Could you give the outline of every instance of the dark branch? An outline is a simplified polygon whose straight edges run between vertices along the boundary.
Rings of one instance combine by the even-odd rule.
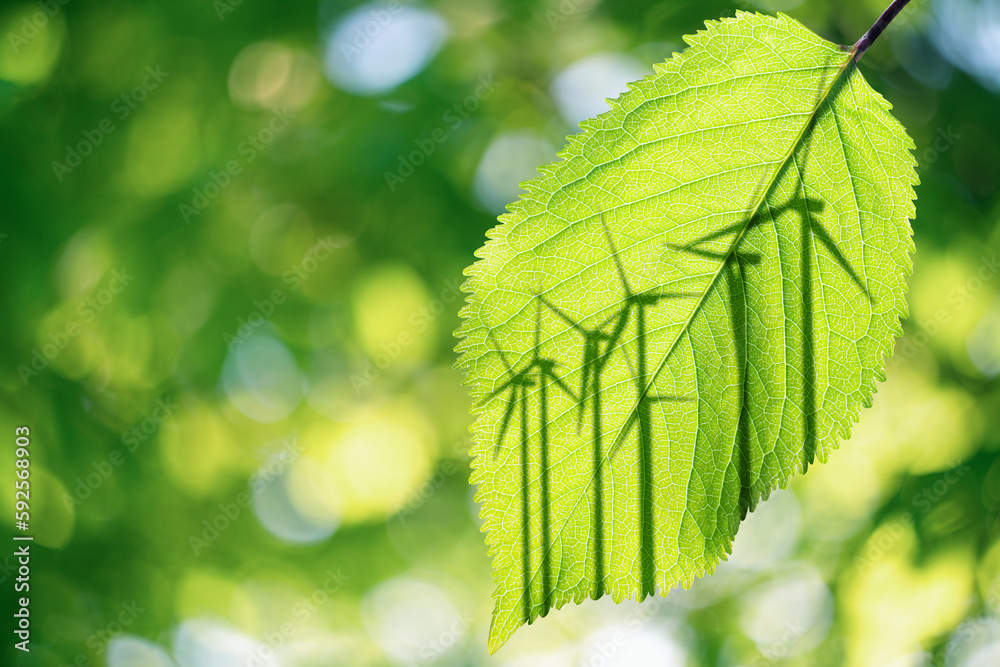
[[[862,36],[854,46],[854,63],[858,62],[867,50],[884,31],[893,20],[911,0],[893,0],[889,6],[866,33]]]

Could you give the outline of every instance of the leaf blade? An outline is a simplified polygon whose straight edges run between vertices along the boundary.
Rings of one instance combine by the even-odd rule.
[[[544,427],[533,427],[541,407],[538,390],[523,386],[522,448],[529,472],[527,485],[511,484],[518,461],[514,446],[495,464],[483,460],[481,444],[494,434],[497,398],[485,402],[475,426],[475,474],[498,587],[489,648],[496,650],[518,626],[568,602],[609,593],[618,601],[689,583],[725,557],[742,516],[801,465],[826,456],[871,393],[878,368],[905,311],[901,280],[909,270],[912,157],[898,158],[912,144],[853,67],[850,52],[823,41],[790,19],[745,15],[715,23],[689,40],[691,48],[633,86],[570,142],[560,161],[544,169],[494,231],[469,274],[469,299],[458,349],[478,403],[497,386],[499,352],[528,377],[556,377],[581,391],[576,398],[546,393]],[[857,183],[845,141],[858,150],[896,156],[888,168],[904,185],[889,192],[890,211],[863,210],[858,198],[872,201],[871,182]],[[843,314],[865,311],[858,289],[868,300],[866,236],[890,241],[881,251],[875,333],[866,339]],[[832,148],[840,147],[855,203],[855,225],[839,220],[850,213],[842,182],[813,172],[836,169]],[[524,314],[543,297],[550,308],[533,331]],[[582,434],[578,418],[585,395],[593,407]],[[697,89],[706,95],[700,107],[677,99]],[[882,139],[859,136],[880,123],[886,124]],[[529,507],[530,520],[520,527],[511,518]],[[580,364],[570,361],[573,346],[583,350]],[[544,508],[535,489],[549,484]],[[845,90],[852,95],[853,108],[838,101]],[[826,360],[813,359],[817,341]],[[891,223],[876,230],[879,216]],[[875,186],[875,201],[887,194]]]

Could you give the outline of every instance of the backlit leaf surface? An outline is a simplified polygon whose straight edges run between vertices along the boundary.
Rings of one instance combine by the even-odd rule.
[[[474,427],[474,474],[497,585],[489,648],[496,651],[519,626],[571,601],[602,597],[641,599],[709,573],[729,552],[740,521],[759,501],[816,460],[824,461],[870,401],[905,310],[904,292],[910,261],[915,174],[911,140],[852,62],[852,51],[823,40],[788,17],[739,14],[686,39],[690,46],[612,102],[610,111],[584,123],[554,164],[548,164],[503,217],[469,270],[459,352],[480,413]]]

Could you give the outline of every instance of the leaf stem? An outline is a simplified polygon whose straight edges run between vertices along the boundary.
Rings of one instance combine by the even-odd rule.
[[[882,33],[900,12],[911,0],[893,0],[887,8],[871,27],[856,43],[852,49],[855,51],[853,59],[856,64],[868,49]]]

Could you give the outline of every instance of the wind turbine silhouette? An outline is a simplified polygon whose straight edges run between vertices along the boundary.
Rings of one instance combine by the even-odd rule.
[[[604,542],[604,468],[633,429],[637,429],[639,454],[641,595],[655,593],[654,492],[655,484],[652,460],[652,407],[660,402],[692,400],[682,396],[660,396],[649,393],[652,383],[647,350],[648,310],[667,298],[700,298],[699,293],[651,290],[633,291],[613,239],[602,215],[600,221],[624,294],[622,307],[595,326],[588,327],[571,316],[544,296],[536,296],[534,343],[529,362],[516,372],[491,332],[487,335],[505,368],[508,379],[484,399],[490,400],[506,393],[507,399],[494,449],[496,457],[517,415],[520,427],[523,612],[526,621],[532,608],[530,538],[531,501],[530,478],[531,441],[529,401],[537,395],[542,525],[541,577],[543,598],[541,616],[552,607],[551,528],[548,402],[554,385],[577,403],[577,428],[581,428],[588,400],[591,414],[594,494],[592,507],[595,573],[594,599],[605,593],[606,568]],[[742,267],[760,263],[760,254],[737,251],[717,252],[706,245],[742,230],[742,221],[682,245],[666,244],[669,248],[725,263],[719,276],[729,284],[734,335],[739,339],[736,345],[741,384],[745,381],[745,348],[746,322],[734,319],[742,316]],[[637,402],[607,450],[603,444],[602,379],[616,351],[624,350],[638,394]],[[557,361],[542,354],[542,305],[583,338],[583,355],[579,393],[574,393],[556,373]],[[772,219],[792,208],[803,213],[802,247],[816,237],[859,287],[864,291],[864,284],[822,227],[812,223],[811,214],[824,206],[820,200],[798,198],[773,209],[764,209]],[[807,439],[814,438],[815,408],[806,409],[813,402],[815,374],[812,361],[811,307],[805,309],[803,325],[804,337],[803,363],[805,374],[806,456],[812,457]],[[744,515],[751,499],[745,412],[740,414],[740,505]],[[635,364],[622,339],[634,320],[636,349]],[[811,272],[807,253],[803,252],[803,292],[810,294]],[[746,224],[747,229],[761,223],[763,211]]]
[[[636,337],[636,366],[631,368],[637,391],[637,404],[619,430],[606,456],[610,460],[616,452],[616,443],[620,444],[622,438],[630,433],[633,427],[637,427],[639,464],[640,549],[641,582],[640,599],[655,592],[655,576],[654,507],[653,492],[655,485],[652,455],[652,406],[662,402],[688,401],[688,397],[668,395],[662,396],[649,394],[653,378],[649,374],[647,347],[647,323],[648,310],[658,304],[661,300],[673,298],[696,298],[698,294],[687,292],[660,292],[656,288],[636,293],[631,287],[609,229],[602,216],[600,220],[625,296],[625,305],[619,317],[626,320],[634,313]],[[626,357],[631,365],[631,359],[626,350]]]
[[[515,372],[490,331],[488,336],[510,378],[486,397],[488,401],[506,391],[508,398],[494,450],[494,457],[498,453],[512,421],[516,408],[520,408],[522,544],[523,612],[525,621],[529,620],[532,605],[530,587],[530,507],[529,474],[530,440],[528,426],[528,402],[533,393],[528,391],[537,384],[539,403],[539,422],[540,504],[542,515],[542,542],[541,563],[542,585],[542,608],[540,615],[544,616],[552,606],[551,551],[551,514],[549,480],[549,429],[548,410],[549,392],[553,385],[561,389],[575,401],[580,400],[555,372],[557,361],[541,355],[541,311],[536,301],[534,343],[530,360],[521,370]]]
[[[592,506],[595,584],[591,594],[595,600],[605,593],[604,511],[604,474],[605,458],[610,458],[612,452],[604,452],[601,407],[602,377],[614,352],[620,348],[621,340],[634,313],[638,353],[636,366],[629,365],[639,389],[640,407],[636,412],[640,428],[640,545],[643,591],[652,592],[655,581],[655,566],[653,541],[652,492],[653,488],[651,406],[657,402],[687,400],[677,396],[647,396],[644,391],[647,383],[647,360],[646,345],[647,309],[668,298],[689,298],[697,295],[685,292],[659,292],[654,289],[636,293],[630,286],[613,239],[602,215],[600,222],[624,292],[624,306],[593,328],[587,328],[542,296],[538,300],[584,338],[580,393],[578,401],[577,428],[581,426],[586,400],[591,400],[593,458],[592,462],[594,491]]]
[[[557,316],[583,336],[584,342],[581,381],[578,399],[577,426],[578,432],[582,423],[586,400],[591,400],[593,457],[592,461],[595,490],[592,507],[595,567],[595,586],[591,596],[596,599],[604,594],[605,577],[603,531],[603,453],[601,448],[602,434],[601,403],[601,376],[617,343],[625,329],[628,319],[620,314],[612,315],[594,329],[586,329],[543,297],[539,297],[542,303]],[[604,332],[604,327],[613,320],[618,320],[610,335]]]
[[[803,384],[801,408],[804,416],[803,451],[803,470],[814,460],[816,443],[815,366],[815,342],[813,333],[811,248],[815,239],[825,248],[854,284],[871,302],[872,298],[865,284],[825,229],[814,217],[826,206],[821,199],[797,196],[776,207],[765,207],[746,223],[747,231],[762,223],[765,213],[772,223],[786,211],[793,210],[799,213],[801,220],[799,243],[800,274],[802,278],[803,314],[801,323]],[[746,350],[747,324],[745,320],[743,285],[744,266],[760,264],[760,254],[740,252],[738,247],[724,253],[704,248],[706,244],[732,234],[740,233],[744,223],[742,221],[682,245],[666,244],[671,249],[725,262],[722,277],[729,283],[730,309],[733,318],[732,325],[736,340],[736,349],[741,391],[746,391]],[[742,519],[752,507],[750,457],[749,414],[744,400],[737,429],[737,445],[739,477],[741,481],[739,505]]]

